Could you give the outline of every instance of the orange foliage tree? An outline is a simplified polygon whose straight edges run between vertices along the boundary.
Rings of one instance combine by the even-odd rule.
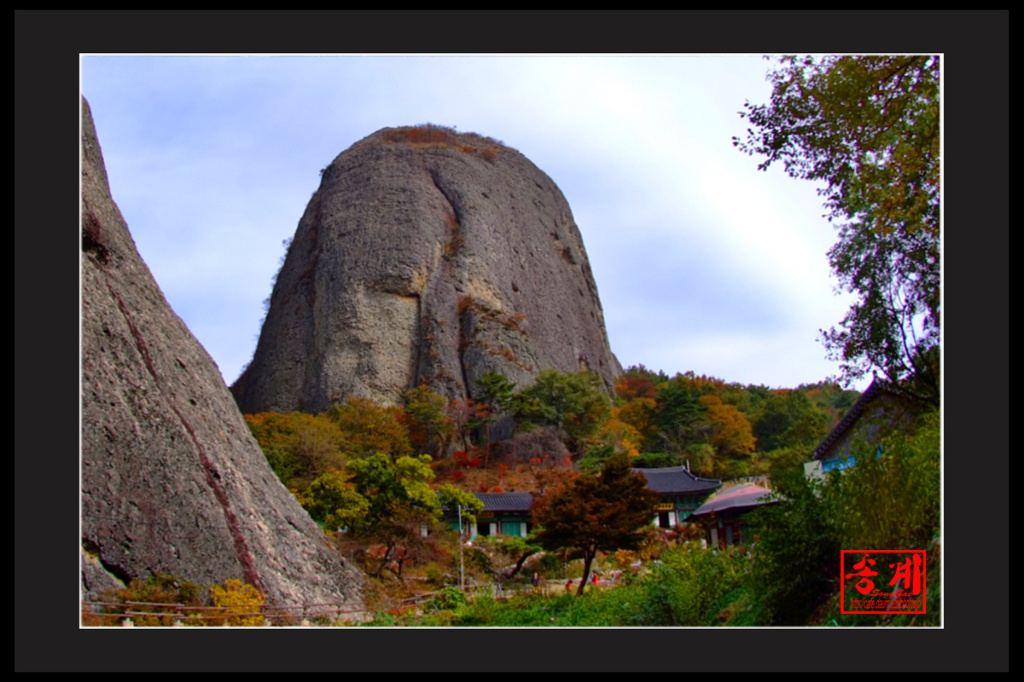
[[[403,410],[398,407],[384,407],[367,398],[352,397],[345,403],[332,406],[325,414],[337,427],[341,433],[343,441],[342,450],[347,459],[362,459],[377,453],[386,454],[393,463],[402,457],[414,455],[408,427],[403,420]]]
[[[705,395],[700,398],[700,402],[707,407],[707,419],[713,426],[713,431],[711,437],[711,443],[720,454],[735,457],[747,457],[753,454],[756,442],[752,432],[752,427],[748,418],[734,406],[723,404],[720,398],[714,395]]]
[[[639,397],[632,400],[621,408],[613,408],[612,417],[632,427],[641,437],[640,444],[653,437],[657,427],[655,420],[657,404],[653,398]]]
[[[325,417],[294,412],[290,414],[264,413],[245,415],[245,420],[268,460],[272,468],[285,485],[291,488],[303,489],[315,478],[329,470],[343,467],[347,457],[344,448],[344,437],[335,423]]]
[[[559,490],[548,493],[539,500],[533,516],[540,528],[535,534],[540,544],[547,550],[570,548],[580,551],[584,560],[584,570],[578,594],[582,595],[588,579],[592,563],[598,551],[608,552],[623,549],[635,550],[641,546],[647,537],[647,533],[658,497],[648,489],[643,477],[630,471],[628,458],[622,453],[617,453],[606,462],[598,475],[580,475]]]

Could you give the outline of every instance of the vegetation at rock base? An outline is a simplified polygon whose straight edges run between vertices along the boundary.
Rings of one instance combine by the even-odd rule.
[[[543,370],[532,385],[521,392],[530,403],[524,410],[526,418],[536,423],[552,425],[567,435],[567,445],[572,453],[582,454],[584,441],[595,433],[603,422],[610,416],[611,404],[597,375],[588,371],[566,374],[552,370]]]
[[[134,627],[174,626],[178,625],[191,627],[208,626],[261,626],[266,621],[262,612],[267,597],[250,584],[232,578],[211,586],[208,591],[198,585],[168,574],[154,574],[145,579],[134,578],[127,588],[111,591],[104,596],[106,604],[97,611],[83,609],[82,624],[88,626],[123,626],[128,619]],[[209,599],[203,599],[207,591]]]
[[[214,584],[210,589],[211,598],[215,606],[222,607],[227,624],[235,626],[258,626],[263,624],[264,618],[259,613],[261,607],[265,604],[266,596],[250,584],[234,579],[230,579],[225,581],[223,586]]]
[[[176,605],[199,606],[203,604],[201,587],[168,574],[154,574],[145,579],[134,578],[126,588],[108,593],[105,598],[110,601],[124,606],[109,606],[103,609],[105,616],[89,612],[83,612],[83,625],[121,625],[123,621],[122,615],[130,617],[134,625],[146,627],[157,626],[171,626],[178,618],[177,609],[165,608],[159,605]]]

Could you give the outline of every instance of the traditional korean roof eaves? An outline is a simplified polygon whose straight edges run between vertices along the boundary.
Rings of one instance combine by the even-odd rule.
[[[875,377],[870,385],[847,412],[836,426],[821,442],[813,451],[812,460],[820,460],[828,450],[846,434],[863,414],[868,404],[883,393],[891,393],[886,382]]]
[[[714,479],[707,479],[695,476],[683,466],[670,468],[646,469],[635,468],[630,471],[642,474],[647,482],[647,487],[655,493],[666,494],[709,492],[718,489],[722,484],[720,480]]]
[[[779,499],[772,499],[772,491],[768,489],[752,484],[747,484],[731,488],[717,495],[706,502],[691,514],[690,518],[697,517],[713,513],[717,513],[727,510],[734,510],[739,511],[777,502]]]
[[[474,493],[474,495],[484,503],[484,512],[519,512],[524,513],[529,511],[533,503],[533,495],[528,492],[511,492],[509,493]]]

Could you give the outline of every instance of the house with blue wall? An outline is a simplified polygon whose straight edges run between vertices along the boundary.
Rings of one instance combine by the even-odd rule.
[[[470,538],[474,539],[479,536],[509,536],[526,537],[531,529],[530,511],[535,497],[530,492],[510,492],[506,493],[474,493],[484,504],[483,510],[477,514],[477,524],[470,528]]]
[[[863,443],[876,452],[880,452],[881,440],[895,428],[908,425],[913,421],[914,411],[886,382],[876,377],[871,384],[828,435],[814,449],[811,461],[804,463],[805,476],[810,479],[823,480],[830,471],[848,469],[856,464],[853,448],[855,444]]]

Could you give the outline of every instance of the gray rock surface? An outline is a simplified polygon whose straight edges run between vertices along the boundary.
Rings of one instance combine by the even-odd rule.
[[[139,254],[109,190],[106,174],[89,107],[83,98],[82,233],[82,558],[83,592],[93,598],[131,578],[166,572],[206,587],[233,578],[251,582],[279,605],[345,603],[353,612],[362,610],[361,577],[328,543],[322,532],[275,476],[248,429],[213,360],[171,309]]]
[[[382,129],[350,147],[322,171],[322,181],[303,214],[275,285],[253,361],[231,388],[244,413],[301,411],[317,413],[354,395],[397,405],[408,388],[424,383],[448,398],[474,397],[475,379],[491,369],[502,372],[524,387],[544,368],[572,372],[588,368],[598,373],[610,390],[621,368],[610,351],[597,291],[580,234],[564,196],[550,178],[518,152],[490,139],[434,126]]]

